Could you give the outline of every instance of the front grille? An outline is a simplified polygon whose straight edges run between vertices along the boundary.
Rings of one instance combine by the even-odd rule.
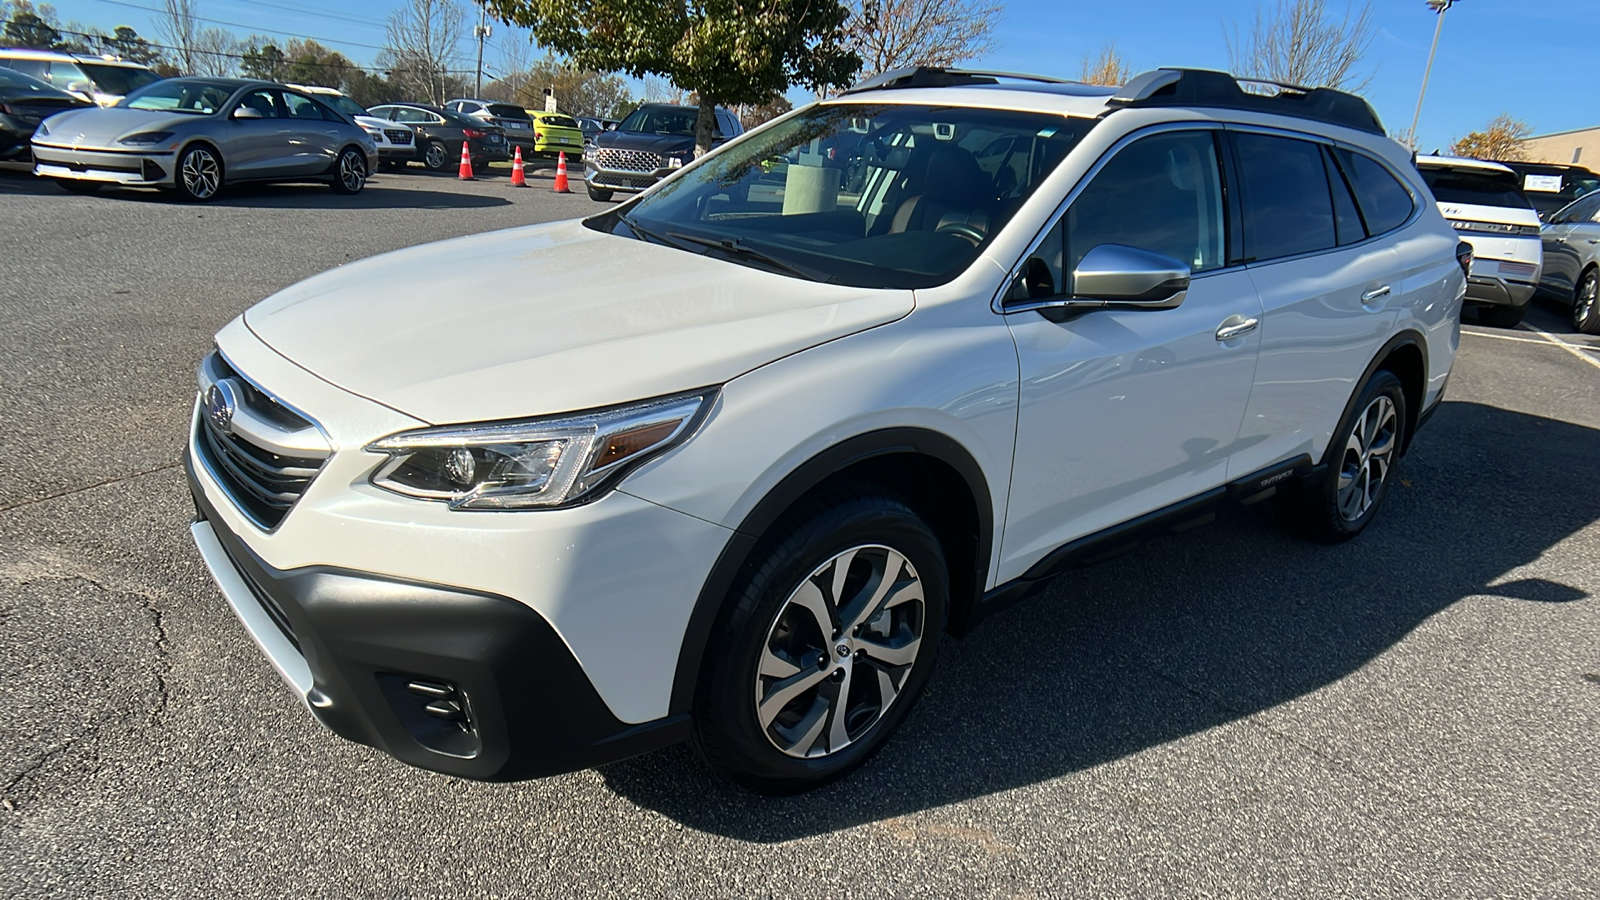
[[[280,442],[276,447],[266,445],[316,432],[316,424],[273,399],[229,367],[219,354],[213,354],[201,365],[202,385],[200,409],[195,422],[195,446],[207,469],[228,494],[234,505],[257,525],[269,530],[277,526],[312,482],[326,460],[328,451],[301,450],[287,453]],[[234,393],[238,406],[228,430],[223,430],[206,411],[206,395],[211,385],[226,384]]]
[[[397,145],[410,145],[413,140],[413,132],[408,130],[388,129],[383,129],[383,133],[390,142]]]
[[[662,155],[649,152],[596,147],[587,154],[599,168],[606,170],[652,173],[664,167],[666,163]]]

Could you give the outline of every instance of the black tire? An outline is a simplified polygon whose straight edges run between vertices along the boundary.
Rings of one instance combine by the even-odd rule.
[[[586,186],[587,192],[591,200],[602,202],[611,201],[613,194],[611,190],[599,189],[591,186]]]
[[[95,193],[105,186],[103,182],[64,178],[53,179],[58,186],[71,193],[88,195]]]
[[[1584,272],[1574,290],[1572,322],[1576,332],[1591,335],[1600,335],[1600,271],[1592,267]]]
[[[219,151],[208,144],[200,143],[191,145],[180,154],[175,180],[176,192],[180,199],[189,202],[204,202],[214,199],[222,190],[225,174],[223,160]]]
[[[436,172],[445,171],[452,162],[448,147],[439,141],[428,141],[424,149],[424,155],[422,160],[424,167],[430,171]]]
[[[1405,440],[1408,416],[1404,391],[1399,377],[1387,370],[1377,370],[1363,387],[1345,418],[1338,426],[1324,458],[1324,476],[1318,484],[1292,491],[1281,491],[1274,501],[1280,523],[1291,531],[1318,542],[1335,543],[1351,539],[1367,527],[1376,514],[1395,479],[1394,470]],[[1371,486],[1372,472],[1381,464],[1377,486]],[[1363,427],[1363,437],[1356,434],[1358,425]],[[1382,402],[1388,402],[1386,414]]]
[[[694,715],[694,741],[705,757],[740,783],[762,793],[793,793],[820,786],[849,772],[869,759],[908,714],[931,675],[948,608],[949,584],[944,552],[934,533],[903,500],[866,485],[839,488],[806,503],[775,525],[758,545],[714,627],[698,683]],[[815,608],[795,601],[809,588],[828,611],[836,632],[820,632]],[[769,721],[763,725],[755,697],[767,689]],[[791,693],[784,684],[798,679],[809,685]],[[828,598],[839,583],[845,604]],[[764,665],[789,666],[777,674]],[[843,564],[842,581],[832,580]],[[882,589],[889,571],[896,577]]]
[[[1524,318],[1526,307],[1517,307],[1497,305],[1485,305],[1479,307],[1478,313],[1480,323],[1491,327],[1506,328],[1515,328]]]
[[[335,164],[330,186],[337,195],[358,195],[364,187],[369,174],[366,154],[356,147],[347,147],[342,150]]]

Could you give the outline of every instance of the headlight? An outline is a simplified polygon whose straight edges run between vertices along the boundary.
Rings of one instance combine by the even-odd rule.
[[[372,485],[414,498],[447,502],[452,509],[499,510],[555,507],[592,499],[638,465],[689,438],[704,417],[715,396],[714,391],[664,398],[598,412],[509,423],[423,429],[396,434],[367,446],[367,451],[391,456],[371,476]]]
[[[47,136],[51,133],[47,125],[47,119],[38,124],[34,133],[34,137]]]
[[[382,133],[380,129],[372,128],[363,129],[369,137],[376,141],[381,139]]]
[[[118,143],[133,146],[153,146],[169,140],[174,135],[170,132],[146,132],[132,135],[119,139]]]

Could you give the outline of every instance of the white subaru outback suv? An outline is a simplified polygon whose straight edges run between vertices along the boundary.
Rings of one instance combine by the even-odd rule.
[[[296,695],[331,730],[425,768],[483,780],[536,776],[604,763],[687,738],[744,784],[767,791],[803,790],[860,765],[905,718],[929,677],[938,643],[1059,572],[1138,536],[1193,523],[1222,501],[1275,498],[1286,518],[1314,538],[1348,539],[1371,522],[1417,429],[1441,401],[1458,343],[1467,258],[1411,162],[1360,98],[1331,91],[1241,85],[1221,72],[1156,69],[1117,89],[951,70],[892,72],[743,135],[627,203],[589,219],[472,235],[347,265],[276,293],[224,327],[203,363],[187,462],[199,514],[191,533],[224,596]]]

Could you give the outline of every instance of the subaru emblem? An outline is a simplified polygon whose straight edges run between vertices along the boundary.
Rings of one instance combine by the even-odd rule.
[[[230,386],[222,381],[208,387],[204,397],[204,413],[211,427],[220,434],[227,435],[232,434],[232,421],[236,407],[236,400],[234,392]]]

